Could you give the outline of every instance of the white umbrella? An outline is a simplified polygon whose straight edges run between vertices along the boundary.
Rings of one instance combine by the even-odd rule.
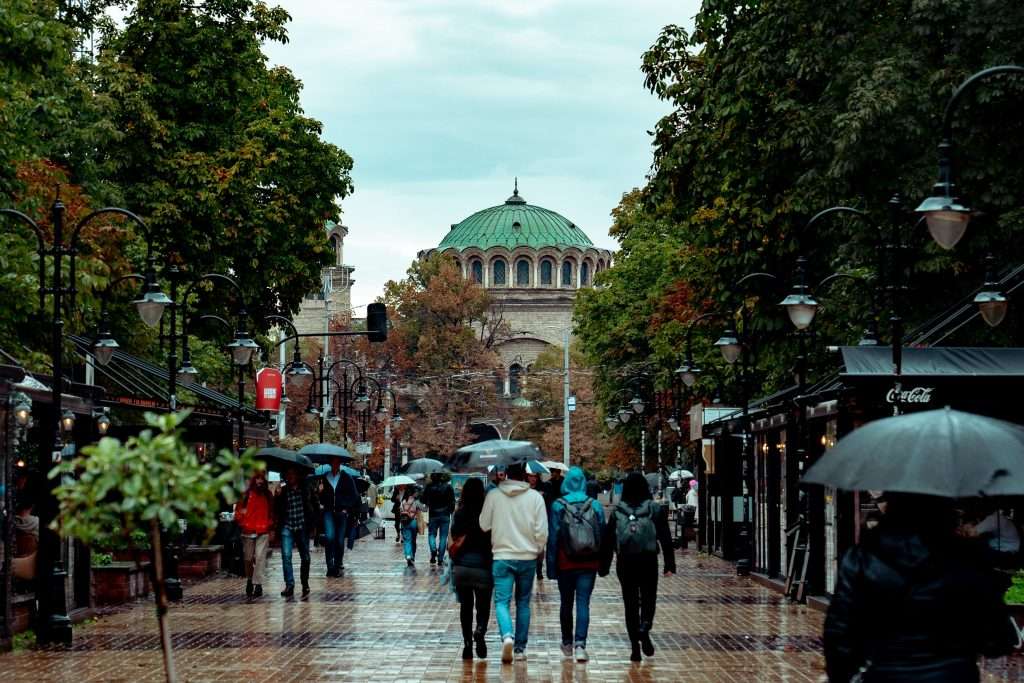
[[[550,470],[559,470],[565,472],[569,470],[569,467],[562,463],[558,461],[549,460],[547,461],[543,461],[540,463]]]
[[[669,476],[670,480],[686,479],[690,479],[695,478],[694,474],[688,470],[682,469],[672,472]]]
[[[404,475],[396,475],[383,480],[378,486],[382,488],[389,488],[397,486],[410,485],[415,485],[416,481],[411,477]]]

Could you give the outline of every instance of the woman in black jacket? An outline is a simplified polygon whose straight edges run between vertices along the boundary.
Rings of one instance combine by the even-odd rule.
[[[956,517],[952,501],[928,496],[889,493],[886,497],[888,509],[876,528],[864,533],[860,543],[847,551],[840,564],[835,589],[825,621],[824,640],[827,673],[830,681],[845,683],[858,673],[870,683],[975,683],[979,680],[978,655],[997,656],[1008,654],[1016,638],[1002,597],[1005,587],[991,569],[982,565],[982,554],[972,541],[956,537]]]
[[[473,659],[472,645],[475,641],[477,658],[486,658],[487,652],[484,636],[490,614],[491,593],[493,588],[491,535],[480,528],[479,519],[485,496],[483,482],[477,478],[469,478],[463,486],[459,504],[454,514],[451,529],[453,576],[460,609],[460,620],[464,639],[463,660]],[[473,629],[474,601],[476,605],[476,630]]]
[[[601,550],[600,577],[608,576],[613,553],[617,556],[616,572],[622,589],[626,626],[631,645],[630,661],[641,661],[641,648],[646,656],[652,656],[655,651],[650,635],[655,612],[658,578],[658,546],[664,556],[663,567],[665,576],[674,574],[677,569],[666,509],[654,502],[646,479],[640,472],[633,472],[625,479],[620,503],[616,505],[605,529]]]

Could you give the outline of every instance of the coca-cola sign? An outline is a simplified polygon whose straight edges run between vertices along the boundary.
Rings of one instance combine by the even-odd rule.
[[[933,387],[917,387],[907,390],[903,390],[899,392],[899,402],[902,404],[927,404],[932,401]],[[887,402],[891,404],[896,402],[897,392],[894,388],[888,391],[886,395]]]

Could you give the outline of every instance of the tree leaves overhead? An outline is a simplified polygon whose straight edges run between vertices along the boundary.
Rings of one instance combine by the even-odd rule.
[[[679,26],[667,26],[643,57],[642,68],[648,89],[673,107],[653,131],[653,162],[647,186],[623,197],[611,232],[623,244],[614,267],[600,276],[597,290],[580,295],[576,311],[577,331],[590,361],[604,368],[601,381],[612,388],[621,384],[617,368],[652,360],[663,387],[683,357],[685,325],[703,311],[748,309],[756,335],[754,393],[766,393],[789,381],[796,344],[786,340],[792,329],[777,305],[792,282],[796,255],[807,256],[812,284],[836,270],[876,276],[878,229],[888,223],[886,203],[895,191],[904,197],[903,208],[914,208],[934,182],[941,113],[954,87],[973,72],[995,64],[1024,62],[1024,5],[1006,0],[975,3],[929,0],[738,2],[704,1],[691,35]],[[1003,267],[1019,261],[1024,251],[1019,238],[1022,170],[1018,162],[1024,123],[1019,114],[1024,78],[991,80],[966,102],[956,116],[957,158],[963,195],[993,218],[977,224],[953,253],[940,252],[906,213],[898,220],[910,246],[910,289],[902,308],[911,325],[948,307],[982,281],[982,255],[996,247]],[[820,373],[834,363],[819,351],[827,344],[854,343],[869,319],[870,296],[855,288],[841,285],[818,297],[827,305],[815,323],[814,364]],[[869,221],[827,218],[806,234],[803,226],[817,211],[839,203],[868,209]],[[705,367],[717,361],[711,345],[721,329],[710,323],[694,331],[694,354]],[[768,271],[780,277],[775,285],[736,288],[739,279],[753,271]],[[961,335],[967,343],[1000,343],[979,324]],[[712,390],[701,383],[698,397]],[[1021,329],[1019,317],[1007,327]]]

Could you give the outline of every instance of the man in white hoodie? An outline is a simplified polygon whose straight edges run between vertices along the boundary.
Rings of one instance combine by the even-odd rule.
[[[538,556],[547,549],[548,521],[543,497],[525,482],[525,468],[521,463],[507,467],[507,479],[487,495],[480,516],[480,526],[483,531],[490,532],[492,541],[495,614],[502,640],[502,662],[525,659],[530,619],[530,603]],[[516,618],[514,632],[510,606],[514,592],[516,602]]]

